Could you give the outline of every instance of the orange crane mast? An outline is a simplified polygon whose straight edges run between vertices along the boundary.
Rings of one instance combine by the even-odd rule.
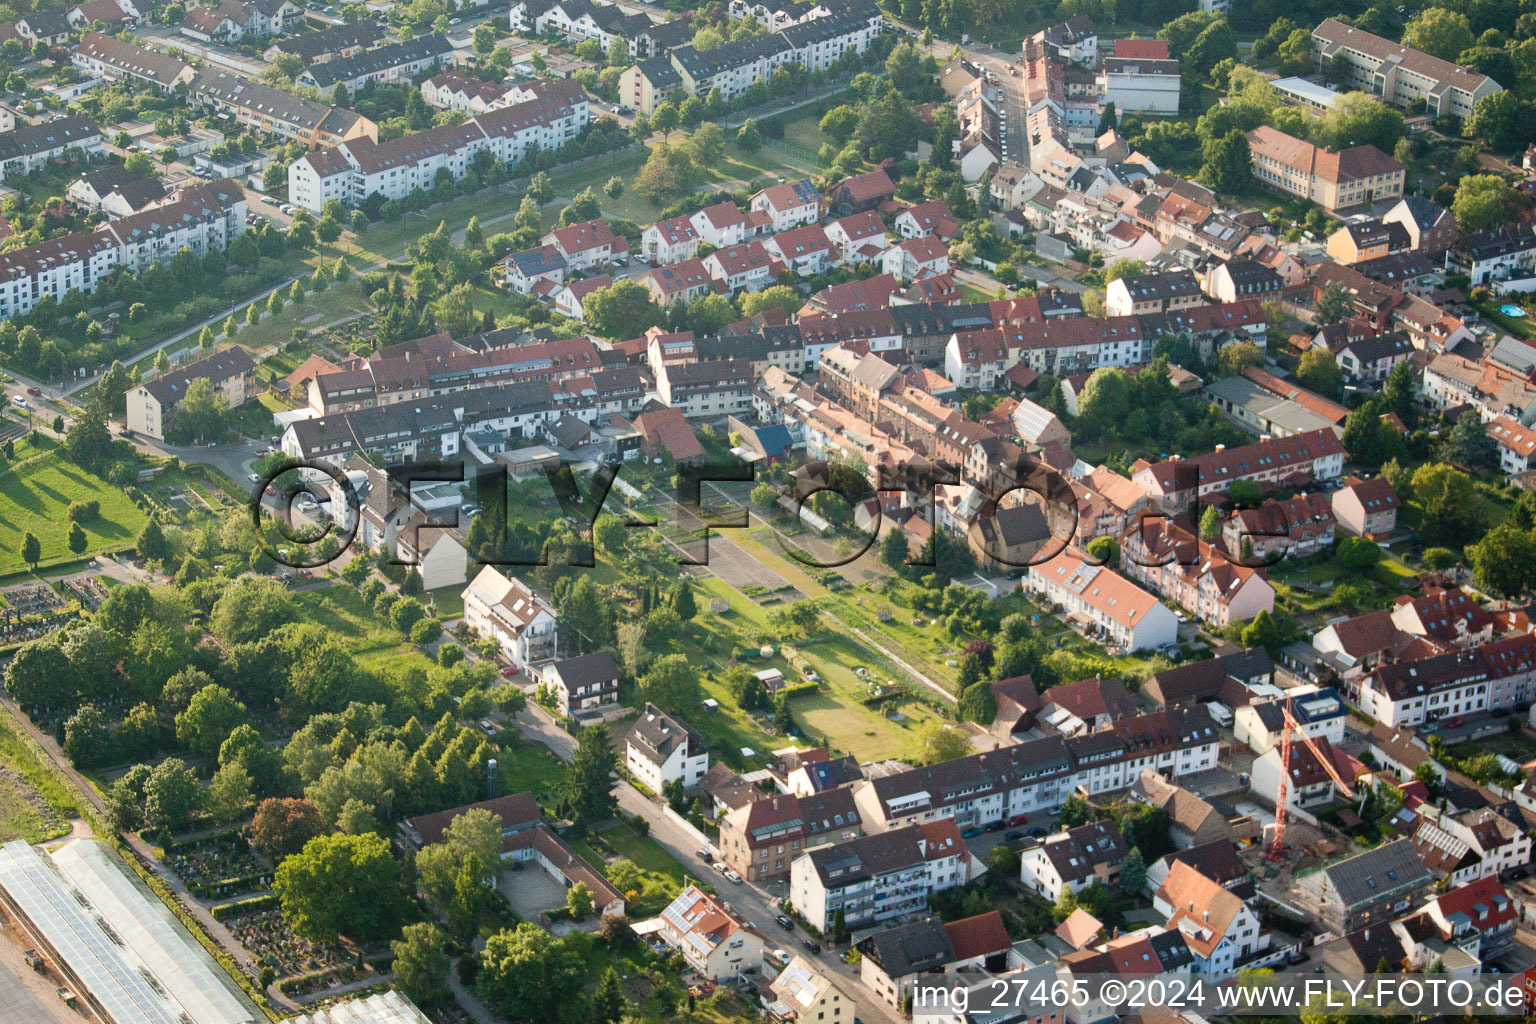
[[[1324,756],[1313,740],[1296,720],[1292,710],[1292,700],[1288,696],[1281,708],[1284,722],[1280,743],[1281,754],[1280,775],[1277,791],[1274,831],[1266,855],[1271,861],[1283,858],[1283,838],[1286,824],[1288,789],[1291,773],[1291,757],[1293,733],[1299,733],[1300,737],[1325,771],[1346,797],[1353,800],[1355,793],[1338,773],[1331,759]]]

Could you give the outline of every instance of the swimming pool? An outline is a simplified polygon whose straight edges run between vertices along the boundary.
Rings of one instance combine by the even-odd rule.
[[[1526,317],[1525,311],[1519,306],[1511,304],[1503,304],[1500,308],[1501,313],[1510,317]]]

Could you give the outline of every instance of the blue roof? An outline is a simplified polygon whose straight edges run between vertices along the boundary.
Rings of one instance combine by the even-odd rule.
[[[786,426],[775,424],[758,428],[755,432],[758,443],[763,450],[765,456],[770,458],[780,456],[786,453],[793,444],[793,440]]]

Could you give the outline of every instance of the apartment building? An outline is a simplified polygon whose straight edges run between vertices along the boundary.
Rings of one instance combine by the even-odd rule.
[[[136,434],[164,441],[176,407],[194,381],[207,380],[217,394],[222,395],[232,409],[241,406],[254,395],[254,362],[244,348],[235,346],[181,367],[175,367],[155,379],[136,386],[127,392],[125,426]]]
[[[806,795],[779,794],[754,801],[727,814],[719,820],[718,846],[724,863],[750,882],[782,878],[789,874],[793,862],[805,850],[828,843],[847,843],[864,834],[851,788],[840,787]]]
[[[1004,821],[1058,806],[1080,786],[1093,796],[1125,789],[1134,784],[1144,769],[1152,768],[1171,779],[1215,767],[1221,736],[1203,704],[1114,720],[1106,729],[1073,738],[1053,736],[1025,741],[980,754],[876,778],[856,788],[855,798],[866,830],[887,829],[941,819],[952,819],[961,827]]]
[[[589,122],[589,108],[578,83],[571,80],[541,82],[529,88],[535,98],[491,110],[457,125],[443,125],[381,143],[373,136],[354,137],[331,149],[316,150],[288,166],[289,200],[318,214],[331,197],[355,207],[374,192],[397,201],[418,188],[430,191],[440,170],[446,170],[457,182],[468,172],[477,153],[486,151],[510,167],[531,152],[555,151],[577,137]]]
[[[967,883],[971,876],[971,856],[957,826],[951,821],[933,821],[815,848],[796,858],[791,866],[789,899],[801,917],[822,933],[829,932],[840,915],[847,928],[862,928],[927,910],[929,895]]]
[[[1372,207],[1374,203],[1385,200],[1394,202],[1402,198],[1406,171],[1404,166],[1372,145],[1362,145],[1339,151],[1322,148],[1265,125],[1247,132],[1252,159],[1253,176],[1262,184],[1272,190],[1314,201],[1329,213]]]
[[[1312,33],[1312,59],[1319,72],[1328,71],[1336,57],[1343,54],[1351,71],[1345,86],[1375,95],[1387,104],[1404,109],[1423,98],[1431,115],[1453,115],[1463,120],[1470,118],[1477,100],[1503,90],[1499,83],[1485,75],[1329,18],[1323,21]]]
[[[1110,316],[1124,316],[1166,312],[1203,304],[1205,299],[1196,276],[1186,269],[1168,272],[1118,277],[1107,286],[1105,294],[1105,313]]]
[[[684,417],[713,419],[749,413],[752,407],[752,394],[757,378],[750,361],[743,359],[726,359],[710,362],[669,364],[657,377],[657,394],[667,406],[681,411]]]
[[[90,118],[82,115],[60,117],[34,125],[29,125],[0,134],[0,182],[11,176],[28,174],[74,151],[88,157],[98,156],[103,150],[103,141],[100,130]]]
[[[518,579],[505,575],[496,566],[484,566],[463,592],[464,616],[467,625],[483,637],[495,639],[514,668],[525,669],[555,657],[558,634],[558,624],[552,607]]]
[[[636,112],[650,115],[661,102],[668,99],[683,87],[683,78],[667,55],[659,55],[639,62],[625,69],[621,75],[619,85],[619,94],[621,104]]]
[[[100,281],[120,267],[138,273],[156,261],[168,260],[183,246],[201,255],[211,250],[220,250],[245,229],[246,202],[242,188],[231,180],[185,187],[169,196],[164,204],[107,224],[88,234],[78,232],[0,254],[0,317],[24,316],[46,295],[61,301],[70,290],[92,293]]]
[[[1331,501],[1332,509],[1338,528],[1348,535],[1365,537],[1375,540],[1390,536],[1396,525],[1399,499],[1390,483],[1383,476],[1372,479],[1350,483],[1333,492]]]
[[[1116,55],[1104,57],[1097,74],[1097,98],[1102,105],[1114,104],[1117,111],[1159,114],[1178,114],[1181,91],[1180,65],[1178,60],[1123,56],[1117,53],[1123,40],[1116,40]]]
[[[1510,707],[1530,699],[1536,690],[1536,639],[1523,635],[1482,644],[1467,650],[1379,665],[1359,681],[1358,703],[1362,711],[1389,727],[1416,726],[1425,722]]]

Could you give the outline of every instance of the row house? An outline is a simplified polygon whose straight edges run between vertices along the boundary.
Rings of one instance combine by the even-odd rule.
[[[875,778],[856,786],[855,798],[866,830],[893,829],[936,820],[953,820],[960,828],[1016,820],[1031,813],[1056,809],[1080,787],[1093,796],[1128,789],[1148,767],[1172,779],[1214,768],[1221,742],[1220,733],[1204,704],[1115,720],[1104,730],[1069,739],[1056,735],[1006,745],[992,751]]]
[[[1233,448],[1222,448],[1208,454],[1186,458],[1178,456],[1153,464],[1138,459],[1132,478],[1148,495],[1155,510],[1174,515],[1182,514],[1198,501],[1218,492],[1223,493],[1237,480],[1251,480],[1261,483],[1276,483],[1296,473],[1321,481],[1336,479],[1342,471],[1345,452],[1336,431],[1329,427],[1280,438],[1275,438]]]
[[[34,125],[29,125],[0,134],[0,182],[15,175],[27,175],[75,151],[90,159],[103,153],[103,140],[100,130],[90,118],[82,115],[60,117]]]
[[[578,83],[568,80],[539,83],[534,99],[489,111],[457,125],[447,124],[381,143],[370,137],[354,138],[332,149],[316,150],[288,166],[289,200],[318,214],[329,197],[355,206],[374,193],[399,201],[416,189],[431,190],[440,171],[446,171],[456,181],[463,179],[477,153],[483,150],[510,166],[532,152],[555,151],[576,138],[589,122],[589,108]]]
[[[1225,553],[1164,517],[1145,519],[1121,537],[1126,575],[1147,585],[1195,617],[1220,629],[1234,622],[1247,622],[1261,612],[1274,612],[1275,590],[1258,570],[1232,561]]]
[[[1536,691],[1536,639],[1523,635],[1482,644],[1470,650],[1379,665],[1360,681],[1358,703],[1363,711],[1390,727],[1411,726],[1442,718],[1510,707],[1529,700]]]
[[[518,101],[520,90],[501,83],[472,78],[450,71],[435,76],[422,83],[419,88],[423,99],[428,105],[439,109],[464,111],[471,114],[478,114]]]
[[[1178,622],[1176,616],[1153,595],[1107,567],[1093,564],[1083,553],[1072,547],[1065,547],[1049,559],[1029,566],[1023,583],[1027,590],[1064,611],[1069,618],[1083,624],[1126,652],[1166,647],[1177,642]]]
[[[839,918],[850,928],[858,929],[927,910],[930,895],[968,883],[972,874],[971,855],[954,822],[936,821],[866,836],[848,842],[820,846],[796,858],[791,867],[789,898],[796,912],[817,931],[828,933]]]
[[[263,52],[263,59],[270,63],[280,54],[288,53],[298,56],[306,66],[338,58],[347,58],[381,43],[385,38],[385,28],[378,19],[364,18],[353,22],[341,22],[317,31],[277,40]]]
[[[1289,557],[1303,558],[1326,551],[1333,543],[1336,524],[1329,495],[1321,493],[1308,493],[1280,501],[1269,499],[1257,508],[1234,511],[1224,522],[1221,533],[1223,544],[1229,554],[1235,554],[1245,563],[1251,565],[1268,565]]]
[[[515,3],[509,15],[512,28],[536,35],[556,33],[574,42],[592,39],[600,43],[605,52],[617,40],[629,48],[629,40],[653,24],[644,14],[627,14],[616,4],[594,3],[589,0],[558,0],[552,3],[539,4]]]
[[[302,87],[316,89],[329,96],[337,85],[344,86],[350,94],[370,84],[409,82],[426,71],[444,68],[452,62],[453,46],[442,33],[428,33],[400,42],[361,52],[351,57],[331,60],[309,66],[297,76],[294,83]]]
[[[72,52],[72,62],[82,71],[93,76],[139,84],[161,93],[190,84],[196,72],[192,65],[178,59],[93,30],[86,34]]]
[[[226,114],[253,132],[271,134],[312,147],[336,147],[347,141],[359,139],[378,140],[377,123],[351,110],[326,105],[226,71],[205,67],[198,71],[188,87],[189,99],[195,107],[218,114]]]

